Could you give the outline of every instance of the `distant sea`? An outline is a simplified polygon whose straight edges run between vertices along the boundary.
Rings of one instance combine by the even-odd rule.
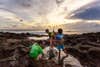
[[[44,32],[46,31],[25,31],[27,30],[23,31],[18,31],[20,30],[16,31],[12,30],[14,31],[11,30],[7,31],[8,30],[3,30],[1,31],[0,29],[0,32],[5,32],[14,33],[18,33],[18,34],[22,33],[26,33],[35,34],[42,35],[46,35],[48,34]],[[34,37],[28,37],[28,39],[41,40],[47,40],[48,38],[48,36],[38,37],[32,36]],[[73,31],[64,31],[64,34],[70,34],[68,35],[74,34],[78,34],[87,33],[85,32]]]
[[[18,30],[19,31],[10,30],[6,31],[8,30],[3,30],[1,31],[0,29],[0,32],[4,32],[17,33],[28,33],[41,35],[46,35],[45,31],[30,31],[26,30],[24,31],[20,30],[22,31]],[[64,34],[80,34],[85,32],[75,31],[64,31]]]

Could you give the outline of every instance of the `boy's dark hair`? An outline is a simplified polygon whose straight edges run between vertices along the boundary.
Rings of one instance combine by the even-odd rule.
[[[50,49],[48,53],[49,53],[49,59],[51,59],[55,57],[55,55],[52,49]]]
[[[49,29],[46,29],[45,32],[48,33],[49,31]]]
[[[39,44],[42,44],[42,40],[37,40],[38,45]]]
[[[63,32],[62,28],[59,28],[58,31],[58,33],[62,34]]]

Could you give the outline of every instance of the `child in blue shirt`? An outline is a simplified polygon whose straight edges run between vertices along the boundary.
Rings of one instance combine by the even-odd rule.
[[[63,41],[64,42],[63,36],[64,38],[63,31],[60,27],[58,30],[58,32],[55,37],[55,38],[57,42],[57,47],[60,51],[62,49],[63,51],[64,47]]]

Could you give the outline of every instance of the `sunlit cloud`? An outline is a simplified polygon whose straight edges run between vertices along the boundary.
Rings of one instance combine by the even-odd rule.
[[[14,14],[4,10],[0,10],[0,17],[5,18],[5,20],[8,19],[14,21],[19,21],[18,17]]]
[[[74,15],[73,12],[86,5],[94,2],[94,0],[87,0],[89,1],[83,0],[73,0],[75,1],[71,0],[65,0],[64,2],[63,0],[63,4],[62,2],[59,7],[55,8],[54,9],[51,13],[48,13],[47,17],[48,15],[48,19],[50,23],[60,24],[62,24],[60,23],[65,24],[70,22],[70,19],[66,19],[69,17],[73,15]],[[65,17],[66,17],[66,18],[65,19]],[[68,22],[68,20],[69,20],[69,21]]]
[[[4,8],[2,9],[0,9],[0,18],[3,18],[1,19],[0,20],[2,21],[2,25],[0,24],[1,27],[0,28],[10,28],[10,29],[14,27],[17,29],[38,29],[38,27],[42,29],[43,28],[47,28],[52,26],[54,27],[55,25],[58,29],[57,25],[58,26],[65,28],[64,29],[68,28],[67,26],[63,27],[63,26],[65,25],[72,24],[72,25],[75,24],[79,23],[83,24],[80,22],[91,23],[90,26],[93,23],[100,24],[99,21],[99,19],[94,19],[93,21],[90,19],[83,19],[83,17],[81,18],[76,18],[76,14],[81,14],[79,13],[85,12],[85,10],[94,7],[92,6],[97,6],[97,4],[93,5],[95,4],[92,4],[96,2],[100,0],[0,0],[0,8]],[[75,18],[70,18],[73,16],[75,16]]]

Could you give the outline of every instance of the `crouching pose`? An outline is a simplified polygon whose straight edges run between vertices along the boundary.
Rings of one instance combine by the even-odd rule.
[[[78,60],[76,58],[69,54],[66,54],[62,49],[60,53],[61,58],[60,58],[62,65],[61,63],[62,67],[67,67],[65,66],[70,65],[72,67],[82,67],[82,66]],[[45,48],[44,47],[43,51],[45,58],[49,60],[50,59],[52,59],[54,62],[58,64],[59,58],[58,59],[59,55],[59,51],[56,47],[52,47],[50,46]],[[52,50],[52,51],[51,52],[51,50]]]
[[[46,46],[43,50],[38,43],[34,43],[36,44],[32,45],[29,53],[30,59],[31,57],[33,61],[34,60],[44,59],[48,61],[48,60],[52,60],[53,61],[57,64],[59,63],[59,50],[55,47],[53,46],[55,45],[51,45],[47,47]],[[62,67],[66,67],[66,65],[70,65],[72,67],[82,67],[82,66],[78,60],[76,58],[69,54],[67,54],[62,50],[61,49],[60,55],[60,59]]]
[[[58,49],[52,45],[50,46],[49,46],[43,49],[43,54],[44,56],[43,57],[48,60],[50,60],[56,57],[57,53],[58,53]]]
[[[43,57],[40,56],[42,56],[43,52],[43,50],[41,46],[40,47],[41,42],[40,44],[41,41],[38,41],[38,43],[35,43],[31,46],[30,47],[29,56],[31,59],[38,60]]]

